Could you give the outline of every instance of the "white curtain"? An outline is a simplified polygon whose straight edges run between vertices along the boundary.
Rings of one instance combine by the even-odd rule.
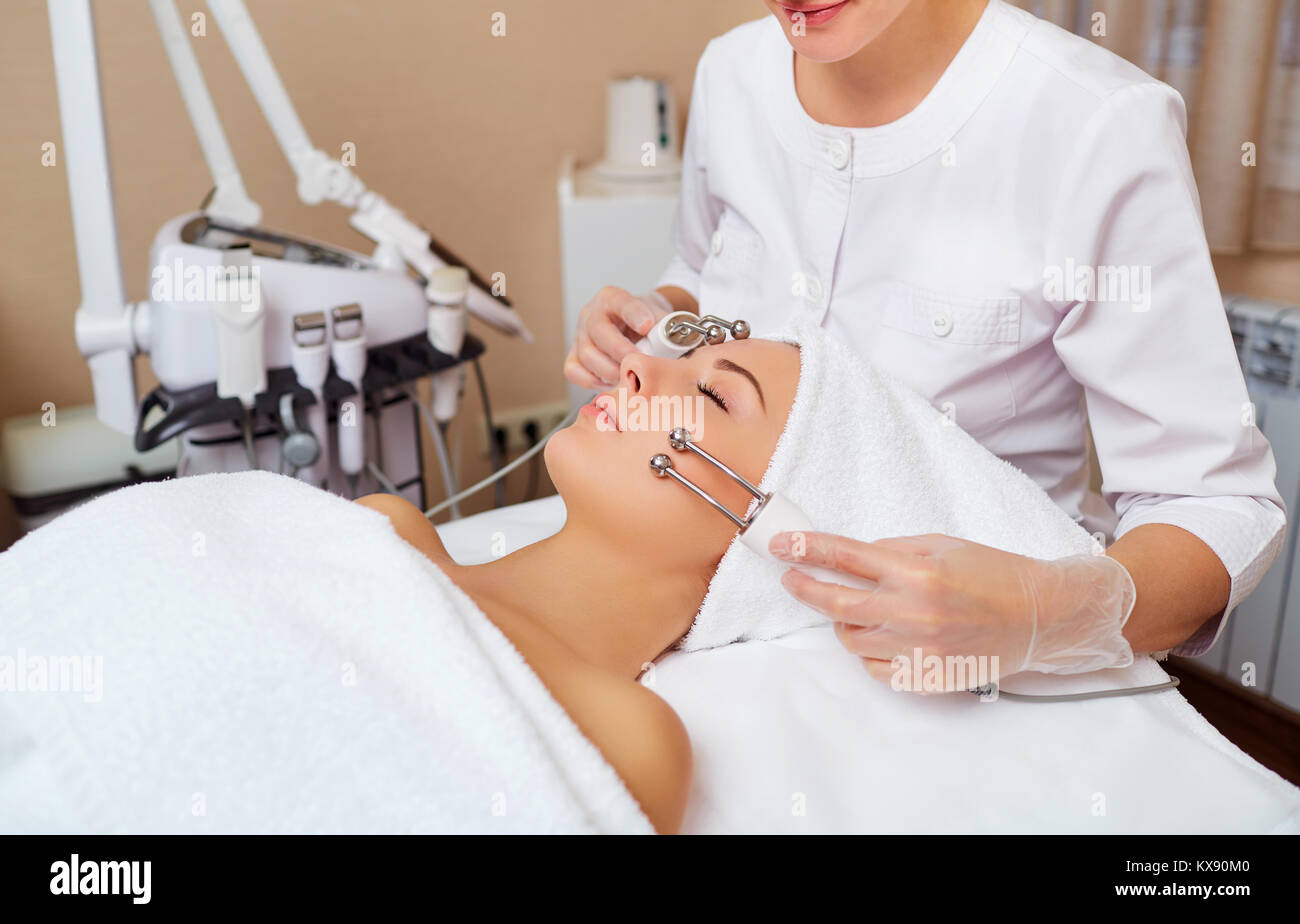
[[[1281,13],[1268,96],[1260,170],[1260,182],[1254,209],[1251,243],[1259,249],[1292,250],[1300,248],[1300,0],[1285,0]]]
[[[1188,141],[1202,202],[1207,237],[1214,253],[1239,254],[1254,250],[1300,250],[1300,0],[1013,0],[1034,14],[1104,46],[1179,90],[1186,104],[1189,118]]]

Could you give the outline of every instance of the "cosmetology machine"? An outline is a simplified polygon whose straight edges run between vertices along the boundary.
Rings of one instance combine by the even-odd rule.
[[[246,191],[174,1],[150,0],[150,7],[214,184],[201,209],[166,221],[152,243],[149,299],[127,303],[119,253],[90,0],[49,0],[49,11],[82,294],[75,325],[77,343],[91,369],[97,415],[109,427],[131,435],[141,453],[174,438],[180,440],[179,475],[267,467],[349,496],[382,488],[424,505],[416,409],[429,425],[449,497],[428,512],[431,516],[496,481],[540,451],[550,434],[513,462],[467,490],[457,491],[444,433],[464,391],[466,363],[473,363],[492,431],[484,380],[477,361],[484,344],[466,331],[467,312],[504,334],[533,339],[506,299],[380,195],[367,188],[348,166],[313,147],[242,0],[209,0],[210,9],[296,176],[298,196],[307,203],[335,202],[353,210],[348,223],[377,244],[370,256],[261,226],[261,210]],[[606,171],[676,178],[675,119],[665,85],[633,78],[611,84],[611,151]],[[662,320],[640,348],[655,355],[675,357],[700,343],[748,335],[744,323],[677,313]],[[146,352],[160,384],[137,404],[133,357]],[[650,167],[629,138],[654,137]],[[420,402],[413,384],[431,376],[431,408]]]
[[[127,303],[118,243],[90,0],[49,0],[49,13],[82,295],[75,322],[76,341],[90,367],[98,416],[105,424],[133,436],[137,450],[145,451],[175,437],[180,439],[180,475],[254,467],[280,470],[347,496],[380,488],[423,501],[417,408],[429,424],[449,494],[456,493],[444,432],[458,410],[469,362],[476,366],[485,346],[466,330],[469,313],[506,335],[533,339],[508,302],[378,193],[367,188],[346,164],[313,147],[242,0],[210,0],[209,7],[296,176],[298,196],[307,204],[335,202],[351,210],[349,224],[377,244],[369,256],[260,226],[261,209],[248,197],[174,0],[150,0],[150,7],[215,186],[200,210],[165,222],[152,245],[149,299]],[[160,384],[138,404],[132,357],[147,352]],[[421,404],[414,385],[423,377],[432,377],[432,407]]]

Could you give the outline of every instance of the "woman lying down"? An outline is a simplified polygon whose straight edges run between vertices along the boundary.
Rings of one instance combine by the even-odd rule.
[[[662,652],[774,636],[825,620],[781,590],[782,567],[735,543],[736,526],[693,494],[648,467],[651,456],[670,452],[677,470],[738,514],[748,509],[750,495],[701,458],[669,449],[664,428],[642,429],[590,405],[546,447],[547,468],[565,503],[568,519],[558,534],[483,565],[458,565],[421,512],[401,499],[377,494],[352,504],[291,479],[265,473],[200,476],[125,488],[69,512],[0,555],[0,688],[14,695],[0,696],[0,831],[345,831],[678,831],[690,789],[691,749],[687,731],[670,707],[637,679]],[[936,531],[1046,559],[1089,550],[1091,539],[1021,473],[989,454],[918,396],[856,360],[818,328],[798,326],[777,336],[701,348],[676,361],[633,355],[621,367],[624,403],[684,397],[698,443],[764,490],[778,489],[806,511],[819,528],[866,540]]]
[[[498,560],[475,566],[459,566],[446,551],[434,527],[413,504],[392,495],[372,495],[358,501],[388,515],[399,535],[435,563],[513,644],[582,731],[613,766],[658,832],[676,831],[684,813],[692,766],[687,731],[666,702],[635,680],[652,661],[679,641],[690,627],[736,527],[685,490],[653,475],[648,462],[656,454],[668,452],[667,431],[686,421],[702,444],[757,485],[786,422],[799,376],[798,349],[774,340],[754,340],[699,349],[683,359],[669,360],[637,354],[623,362],[623,404],[635,413],[607,413],[594,403],[583,406],[574,425],[555,435],[544,450],[547,470],[565,502],[567,521],[558,533]],[[698,458],[675,460],[677,469],[735,510],[744,512],[749,495],[738,485]],[[659,415],[660,427],[639,429],[629,423]],[[689,413],[672,417],[675,407]]]

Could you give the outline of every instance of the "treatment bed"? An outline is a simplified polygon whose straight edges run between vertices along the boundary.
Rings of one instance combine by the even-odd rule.
[[[386,516],[282,476],[261,472],[198,476],[124,488],[63,514],[0,556],[0,833],[482,832],[648,832],[651,827],[620,780],[503,635],[432,562],[399,537]],[[1058,703],[899,693],[873,679],[823,624],[770,638],[663,655],[640,678],[678,711],[692,739],[695,772],[683,830],[692,833],[1299,833],[1300,790],[1250,758],[1215,731],[1176,691]],[[438,528],[451,555],[466,564],[509,553],[562,527],[565,504],[553,497],[466,518]],[[1157,663],[1145,656],[1127,669],[1072,676],[1020,675],[1002,685],[1014,693],[1057,693],[1154,684],[1168,679]]]
[[[684,830],[689,833],[1300,833],[1300,790],[1251,758],[1215,730],[1176,690],[1124,697],[1057,703],[1015,701],[1005,697],[986,702],[971,694],[927,695],[897,693],[871,677],[825,626],[803,629],[773,640],[743,642],[711,650],[669,652],[641,677],[684,719],[694,745],[695,777]],[[563,526],[563,499],[554,496],[465,518],[437,528],[450,554],[462,564],[482,562],[545,537]],[[1144,656],[1129,668],[1074,676],[1022,675],[1006,680],[1007,691],[1045,694],[1153,684],[1169,679],[1156,661]]]

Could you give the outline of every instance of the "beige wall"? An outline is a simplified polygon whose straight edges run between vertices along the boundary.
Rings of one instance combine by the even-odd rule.
[[[314,143],[329,154],[354,141],[359,176],[450,245],[482,273],[506,272],[510,296],[538,338],[531,346],[483,332],[491,397],[500,409],[566,397],[560,367],[564,352],[555,179],[564,153],[595,159],[603,148],[604,85],[609,77],[634,73],[661,75],[671,81],[684,119],[695,63],[709,38],[765,12],[759,0],[675,0],[596,2],[589,0],[370,0],[248,0],[248,5]],[[61,140],[45,2],[7,0],[0,38],[0,202],[0,417],[33,412],[46,400],[63,406],[91,401],[89,374],[74,344],[72,323],[79,292],[63,158],[55,168],[41,166],[41,145]],[[144,0],[94,3],[128,299],[147,297],[149,243],[161,222],[198,206],[211,183]],[[263,207],[264,223],[369,252],[368,242],[346,226],[346,211],[336,206],[306,207],[298,202],[290,171],[210,16],[207,37],[192,42],[251,193]],[[477,430],[463,457],[467,476],[479,471]],[[505,11],[507,36],[490,35],[491,15]],[[178,0],[183,17],[206,8],[194,0]],[[141,391],[155,384],[141,361]],[[0,548],[8,525],[0,514]],[[525,489],[520,474],[512,498]]]
[[[482,272],[506,272],[511,297],[538,338],[529,346],[486,333],[486,367],[494,404],[502,409],[565,396],[560,364],[563,354],[555,182],[557,166],[566,152],[593,159],[603,147],[604,83],[610,76],[650,72],[670,79],[684,118],[695,61],[710,37],[765,13],[759,0],[516,0],[461,0],[457,2],[249,0],[250,8],[314,143],[333,154],[347,141],[356,143],[359,176],[445,240]],[[79,295],[63,158],[55,168],[41,166],[41,145],[61,141],[45,4],[37,0],[7,0],[0,40],[0,202],[0,417],[33,412],[46,400],[65,405],[90,402],[89,376],[73,342],[72,319]],[[95,7],[128,298],[147,295],[147,250],[155,230],[165,219],[197,207],[210,183],[144,0],[98,1]],[[369,243],[346,227],[344,210],[334,206],[309,208],[298,203],[291,174],[212,21],[206,37],[193,42],[251,193],[264,208],[264,223],[365,250]],[[1226,288],[1278,299],[1297,297],[1300,260],[1294,256],[1220,262]],[[466,436],[465,477],[485,471],[476,430]],[[507,13],[507,37],[490,36],[490,15],[498,9]],[[0,548],[13,533],[0,500]],[[463,420],[477,420],[478,402],[471,394]],[[519,498],[526,476],[521,473],[511,485],[511,499]],[[203,7],[194,0],[179,0],[183,16]],[[154,383],[141,360],[141,392]]]

